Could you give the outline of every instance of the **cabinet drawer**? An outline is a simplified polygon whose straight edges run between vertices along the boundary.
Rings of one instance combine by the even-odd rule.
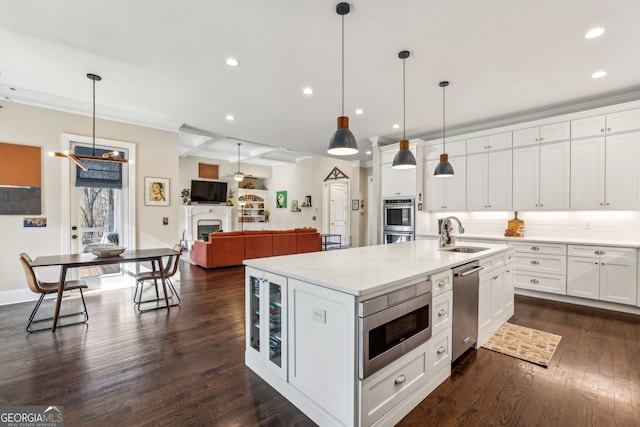
[[[431,360],[428,353],[430,348],[429,341],[399,360],[360,382],[360,397],[361,425],[368,426],[372,424],[412,393],[427,382]]]
[[[532,273],[516,270],[514,274],[514,287],[557,294],[566,295],[566,276],[543,273]]]
[[[563,255],[554,255],[538,254],[534,255],[524,254],[520,254],[516,257],[514,267],[519,270],[523,270],[565,275],[566,273],[566,266],[567,258]]]
[[[590,246],[576,245],[568,245],[568,255],[573,256],[591,257],[620,258],[636,258],[636,248],[610,247]]]
[[[452,323],[452,292],[449,291],[432,298],[432,336],[438,335],[441,332],[451,327]]]
[[[431,344],[430,357],[429,355],[430,371],[432,374],[438,370],[443,366],[451,364],[451,332],[448,330],[432,337],[429,341]]]
[[[506,264],[507,254],[503,252],[499,254],[488,257],[483,258],[479,260],[480,266],[484,268],[480,272],[480,277],[491,273],[495,269],[505,265]]]
[[[431,276],[432,284],[432,297],[436,297],[436,296],[448,291],[452,291],[452,274],[451,269],[443,272],[435,274]]]
[[[521,242],[509,242],[509,245],[512,245],[517,255],[521,253],[533,253],[537,254],[540,253],[544,254],[561,255],[566,255],[567,251],[567,245],[563,244],[548,243],[534,242],[529,243]]]

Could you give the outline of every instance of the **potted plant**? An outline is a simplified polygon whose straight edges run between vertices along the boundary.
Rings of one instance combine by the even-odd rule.
[[[190,193],[190,189],[186,188],[183,188],[181,192],[182,199],[184,204],[186,204],[189,200]]]

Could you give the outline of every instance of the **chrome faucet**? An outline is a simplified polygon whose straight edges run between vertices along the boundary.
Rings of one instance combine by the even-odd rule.
[[[463,234],[465,230],[464,229],[460,221],[457,217],[453,216],[448,216],[443,219],[439,220],[440,224],[440,247],[452,246],[455,245],[455,241],[454,236],[449,235],[452,229],[451,224],[451,220],[455,220],[458,224],[458,229],[460,234]]]

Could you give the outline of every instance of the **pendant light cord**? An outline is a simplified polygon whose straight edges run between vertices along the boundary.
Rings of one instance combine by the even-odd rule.
[[[96,117],[95,108],[95,79],[91,79],[93,80],[93,134],[92,132],[93,138],[93,147],[92,152],[94,157],[96,155],[95,150],[95,115]]]
[[[345,81],[344,74],[344,45],[345,47],[344,40],[344,15],[342,15],[342,47],[341,45],[342,53],[342,116],[344,116],[344,79]]]
[[[445,87],[447,86],[443,86],[443,153],[446,153],[445,132]]]
[[[405,65],[405,60],[403,57],[403,140],[406,140],[406,89],[405,80],[406,76]]]
[[[238,175],[240,172],[240,145],[242,144],[238,143],[237,146],[238,144],[238,162],[237,169]]]

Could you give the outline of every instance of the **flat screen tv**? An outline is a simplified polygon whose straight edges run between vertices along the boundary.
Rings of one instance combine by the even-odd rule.
[[[197,203],[211,203],[226,204],[227,200],[227,182],[191,180],[191,191],[190,193],[191,201]]]

